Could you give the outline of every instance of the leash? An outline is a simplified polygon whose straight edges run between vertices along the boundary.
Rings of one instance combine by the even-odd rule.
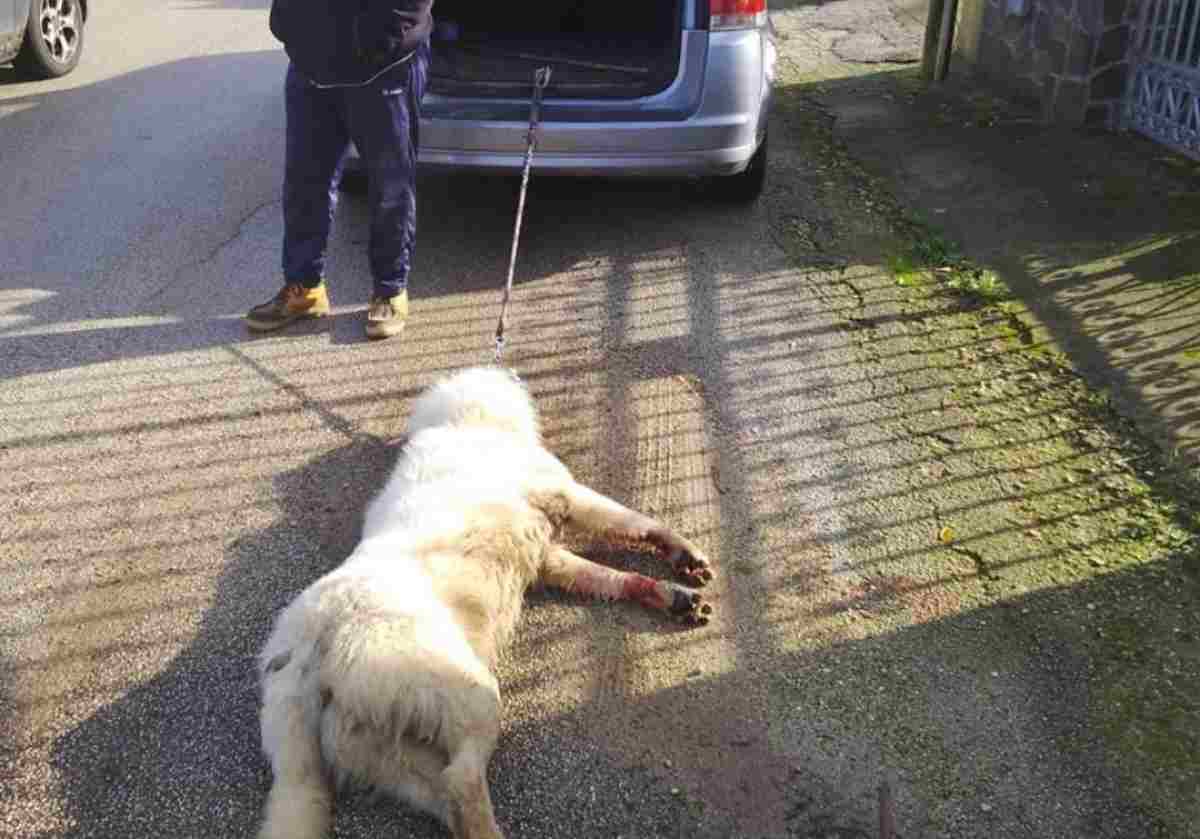
[[[313,87],[320,90],[357,89],[368,87],[392,70],[410,61],[416,53],[415,49],[403,57],[390,63],[362,82],[346,83],[319,83],[309,79],[305,80]]]
[[[510,300],[528,182],[536,144],[539,125],[541,104],[543,93],[551,78],[552,70],[551,66],[544,66],[535,71],[526,150],[506,282],[503,294],[500,314],[495,334],[495,362],[499,366],[505,344],[505,320]]]

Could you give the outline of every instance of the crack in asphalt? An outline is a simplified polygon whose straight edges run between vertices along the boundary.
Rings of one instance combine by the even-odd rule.
[[[234,346],[228,346],[224,349],[278,389],[294,397],[304,409],[312,412],[331,430],[346,437],[352,441],[382,443],[381,439],[374,435],[360,430],[355,423],[342,417],[311,397],[301,388],[289,382]]]
[[[267,208],[280,203],[280,198],[274,198],[260,203],[240,218],[233,232],[215,245],[204,256],[178,267],[168,281],[142,298],[140,305],[144,306],[154,301],[178,284],[185,274],[215,260],[224,250],[243,236],[250,221],[261,212]]]

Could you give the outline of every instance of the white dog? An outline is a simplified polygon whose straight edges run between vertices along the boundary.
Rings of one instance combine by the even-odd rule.
[[[692,589],[595,564],[562,548],[563,536],[571,527],[620,544],[648,546],[694,586],[712,579],[708,563],[695,547],[659,523],[575,482],[564,465],[542,446],[537,413],[524,387],[509,373],[492,367],[464,371],[424,392],[413,407],[405,448],[389,481],[367,510],[361,542],[343,564],[308,587],[280,614],[260,657],[262,743],[274,771],[259,839],[317,839],[329,830],[334,790],[347,780],[378,788],[442,819],[459,839],[500,838],[485,774],[500,731],[501,701],[494,666],[496,654],[517,624],[524,592],[536,582],[611,599],[631,599],[698,624],[711,610]]]

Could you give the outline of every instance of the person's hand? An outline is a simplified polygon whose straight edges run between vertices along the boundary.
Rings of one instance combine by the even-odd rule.
[[[375,4],[370,8],[357,16],[354,23],[355,53],[358,59],[371,66],[378,66],[394,60],[404,41],[405,35],[413,24],[385,4]]]

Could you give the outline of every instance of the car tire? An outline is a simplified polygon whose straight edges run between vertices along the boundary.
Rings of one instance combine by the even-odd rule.
[[[727,203],[749,203],[758,199],[764,189],[766,177],[768,144],[765,136],[745,169],[736,175],[714,178],[710,183],[710,194]]]
[[[14,68],[24,76],[37,79],[57,78],[71,72],[78,64],[83,50],[86,15],[80,0],[32,0],[22,47],[13,62]]]

